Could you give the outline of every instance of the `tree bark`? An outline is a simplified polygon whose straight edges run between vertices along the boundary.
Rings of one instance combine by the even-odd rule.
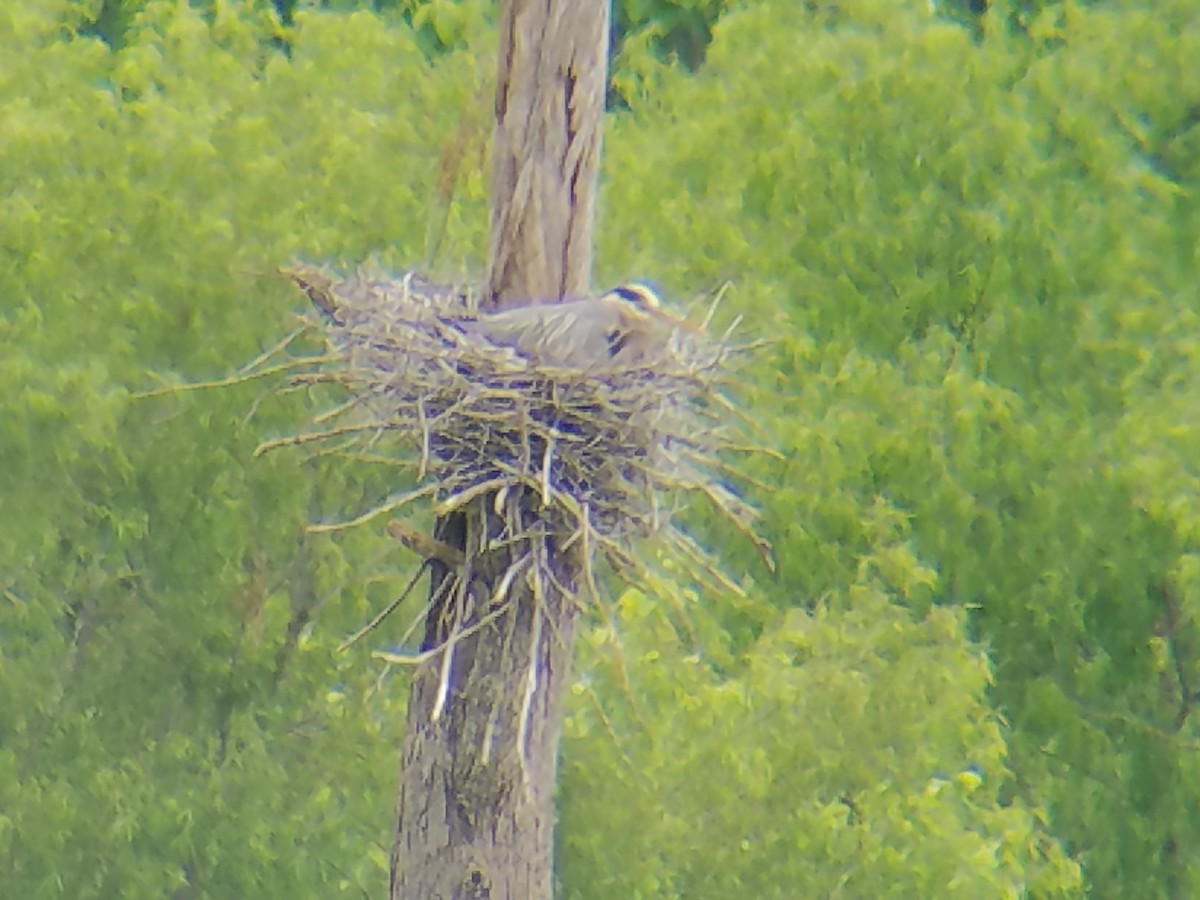
[[[605,0],[507,0],[503,4],[494,133],[491,238],[487,295],[498,307],[584,295],[589,288],[595,196],[606,82],[609,3]]]
[[[410,690],[390,888],[391,900],[539,900],[553,896],[552,861],[556,759],[577,609],[572,593],[579,580],[581,558],[557,552],[552,539],[538,545],[520,540],[479,556],[457,601],[445,590],[453,572],[443,560],[431,560],[431,606],[427,616],[425,649],[445,647],[416,671]],[[497,307],[586,295],[589,289],[593,218],[605,88],[609,0],[505,0],[502,5],[499,70],[496,95],[490,257],[485,301]],[[435,538],[454,548],[483,547],[504,528],[489,497],[436,523]],[[531,561],[553,575],[535,593],[522,577],[496,588],[514,562],[544,552],[551,556]],[[520,533],[537,524],[537,503],[519,505]],[[501,615],[484,623],[498,595],[509,594]]]

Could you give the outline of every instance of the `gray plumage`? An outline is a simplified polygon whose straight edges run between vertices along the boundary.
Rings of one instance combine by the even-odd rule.
[[[620,286],[600,297],[543,305],[519,307],[481,316],[463,324],[464,330],[499,346],[509,347],[536,363],[586,369],[607,365],[631,365],[645,360],[648,352],[668,341],[673,331],[679,329],[694,331],[694,327],[661,311],[656,294],[643,284]]]

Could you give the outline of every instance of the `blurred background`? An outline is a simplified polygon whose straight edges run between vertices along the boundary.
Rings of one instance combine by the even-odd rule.
[[[745,595],[716,595],[677,575],[630,587],[611,584],[617,614],[583,629],[561,755],[557,875],[562,898],[1200,897],[1200,769],[1194,708],[1200,689],[1200,205],[1200,21],[1193,0],[934,4],[891,0],[616,0],[595,279],[598,289],[634,277],[653,279],[672,303],[697,309],[728,279],[720,327],[741,314],[746,340],[772,339],[739,374],[738,398],[762,442],[783,456],[745,463],[780,570],[765,572],[752,547],[697,509],[684,512],[693,535],[723,560]],[[318,536],[304,526],[355,515],[402,486],[386,460],[253,450],[295,430],[330,398],[234,377],[296,328],[306,303],[276,271],[291,259],[421,269],[439,277],[477,277],[485,267],[495,9],[481,0],[299,3],[240,0],[28,0],[0,11],[0,895],[20,898],[380,897],[386,884],[407,676],[372,659],[421,611],[418,598],[348,653],[336,648],[397,593],[418,562],[374,525]],[[222,389],[158,390],[232,378]]]

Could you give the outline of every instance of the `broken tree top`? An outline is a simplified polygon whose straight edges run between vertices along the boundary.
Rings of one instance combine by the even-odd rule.
[[[413,272],[390,274],[362,269],[344,278],[318,266],[296,265],[283,271],[312,301],[329,346],[316,372],[297,380],[338,384],[350,395],[338,409],[319,417],[320,429],[268,446],[353,439],[365,445],[386,441],[406,448],[397,458],[415,466],[417,489],[405,498],[433,497],[435,514],[446,515],[484,496],[527,492],[535,498],[548,533],[588,540],[620,569],[637,568],[634,543],[654,535],[712,575],[709,557],[671,523],[671,513],[689,493],[701,495],[763,550],[752,529],[756,512],[722,482],[730,467],[721,457],[738,448],[735,410],[723,392],[736,346],[662,310],[654,291],[635,283],[599,297],[481,312],[471,289],[435,283]]]

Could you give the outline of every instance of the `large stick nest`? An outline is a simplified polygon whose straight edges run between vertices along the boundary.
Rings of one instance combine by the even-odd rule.
[[[487,324],[470,290],[434,283],[412,272],[396,277],[363,269],[342,279],[321,268],[299,265],[284,271],[309,297],[320,315],[329,348],[317,373],[301,376],[304,382],[331,382],[346,390],[346,402],[318,418],[308,433],[273,444],[344,440],[373,445],[386,438],[389,451],[416,468],[417,489],[366,515],[389,511],[417,497],[432,497],[435,515],[446,516],[487,495],[501,498],[526,494],[539,506],[539,521],[560,546],[577,539],[596,549],[626,578],[644,570],[636,545],[654,537],[694,575],[732,587],[712,558],[673,523],[673,516],[689,496],[700,496],[751,540],[769,562],[769,549],[754,533],[755,511],[725,484],[735,473],[728,464],[730,453],[745,451],[738,438],[738,414],[725,393],[736,348],[728,337],[676,329],[633,359],[619,355],[578,368],[553,363],[489,338],[474,323]]]

